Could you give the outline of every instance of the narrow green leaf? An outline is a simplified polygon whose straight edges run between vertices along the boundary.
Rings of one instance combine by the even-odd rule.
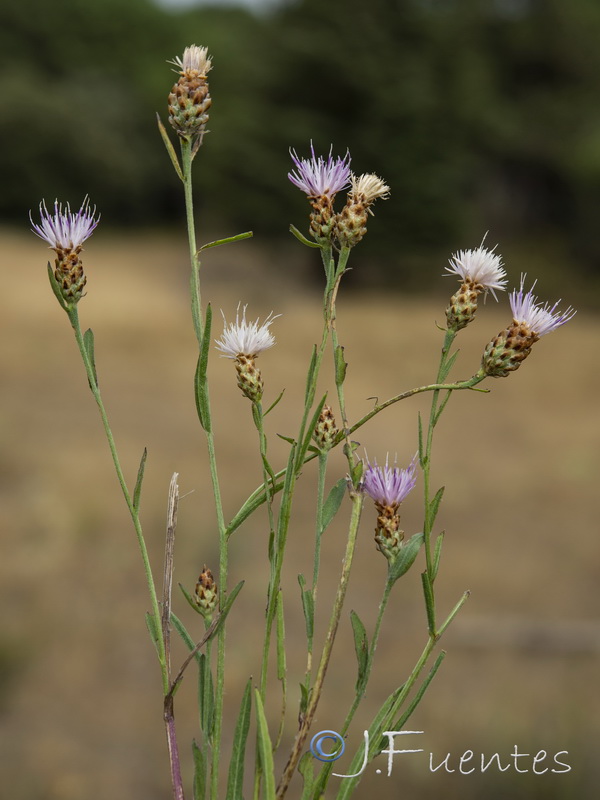
[[[197,744],[194,739],[192,742],[192,748],[194,768],[193,795],[193,800],[205,800],[206,793],[207,773],[206,757],[202,750]]]
[[[307,639],[310,645],[312,644],[314,633],[314,602],[312,592],[305,588],[306,584],[303,575],[298,575],[298,580],[301,590],[301,599],[305,620]]]
[[[401,548],[395,560],[389,564],[388,574],[388,578],[393,584],[409,570],[416,558],[423,542],[424,537],[422,533],[417,533],[410,538]]]
[[[318,249],[320,247],[317,243],[313,242],[308,239],[292,224],[290,224],[289,230],[301,243],[309,247]]]
[[[308,707],[308,703],[310,698],[310,692],[307,686],[301,683],[299,684],[301,696],[300,697],[299,712],[301,715],[305,713]],[[307,682],[309,679],[307,676]]]
[[[418,448],[419,464],[423,470],[424,464],[424,454],[423,437],[423,433],[422,420],[420,410],[418,413]]]
[[[94,335],[92,329],[88,328],[83,335],[83,340],[87,355],[90,362],[96,388],[98,386],[98,382],[95,359],[94,344]]]
[[[69,307],[62,296],[58,282],[57,282],[50,262],[48,262],[47,266],[49,281],[53,292],[61,307],[68,313],[69,311]]]
[[[248,679],[242,700],[234,734],[233,746],[229,769],[226,796],[226,800],[238,800],[243,797],[243,784],[245,753],[251,714],[251,698],[252,680]]]
[[[395,723],[392,730],[401,730],[403,726],[417,707],[438,670],[446,655],[445,651],[441,651],[427,676],[411,701],[407,708]]]
[[[159,651],[160,634],[156,626],[156,621],[153,615],[147,612],[145,616],[146,625],[151,638],[158,653]]]
[[[434,497],[430,502],[429,507],[430,525],[433,525],[437,515],[439,508],[445,489],[443,485],[436,493]]]
[[[220,612],[218,620],[212,633],[209,640],[211,640],[218,632],[224,623],[233,605],[245,582],[243,579],[234,588],[230,593],[225,601],[224,605]]]
[[[361,481],[364,468],[364,464],[361,458],[355,465],[352,470],[351,479],[352,477],[352,483],[355,488],[358,488]],[[345,450],[346,453],[346,447]]]
[[[435,603],[433,589],[427,571],[426,571],[421,574],[428,622],[428,629],[431,635],[436,635],[435,624]]]
[[[202,338],[202,342],[194,380],[195,398],[197,411],[200,422],[205,431],[210,432],[211,427],[208,394],[207,369],[210,346],[210,339],[212,319],[212,311],[211,306],[209,303],[206,310],[205,324]]]
[[[257,509],[266,501],[266,496],[263,485],[262,491],[254,493],[246,500],[244,504],[230,522],[227,528],[227,536],[229,536]],[[273,488],[274,494],[280,491],[283,486],[283,482],[278,482]]]
[[[307,375],[305,394],[305,403],[307,403],[310,395],[311,395],[316,367],[317,355],[317,347],[315,343],[312,350],[311,359]]]
[[[308,447],[310,443],[319,417],[326,400],[328,394],[325,394],[317,406],[313,415],[307,427],[307,430],[304,441],[301,443],[296,456],[296,463],[295,470],[298,471],[301,467]]]
[[[452,394],[452,390],[448,390],[438,409],[435,415],[434,419],[433,424],[436,425],[448,402]]]
[[[440,560],[443,541],[445,533],[446,532],[442,531],[436,540],[433,561],[433,576],[435,580],[439,567]]]
[[[147,456],[147,448],[144,448],[144,450],[140,463],[133,495],[133,506],[136,513],[139,509],[140,498]]]
[[[277,652],[277,676],[278,680],[284,680],[287,673],[286,664],[285,641],[284,611],[282,593],[280,589],[278,597],[276,611],[277,615],[276,640]]]
[[[206,737],[210,740],[212,736],[214,721],[214,686],[212,672],[206,655],[203,652],[200,657],[199,664],[198,693],[200,725],[201,729]]]
[[[440,373],[440,382],[445,382],[446,379],[453,366],[460,351],[456,350],[447,360],[443,368]]]
[[[367,633],[364,625],[356,613],[352,610],[350,615],[354,638],[354,642],[358,666],[358,673],[356,685],[357,692],[360,690],[367,672],[369,660],[369,650]]]
[[[285,392],[285,388],[284,388],[276,399],[268,408],[264,413],[262,417],[266,417],[278,404],[282,398]]]
[[[276,435],[281,439],[287,442],[293,446],[297,445],[296,444],[296,440],[291,437],[288,437],[284,435],[277,433]]]
[[[264,800],[276,800],[275,785],[275,778],[273,757],[271,740],[269,735],[268,728],[261,697],[259,690],[255,688],[255,706],[256,710],[259,753],[262,770],[263,780]]]
[[[198,614],[202,615],[199,607],[192,596],[183,585],[184,584],[178,583],[179,587],[181,591],[191,608]]]
[[[176,631],[178,632],[186,646],[190,652],[194,649],[196,644],[180,619],[172,612],[171,615],[171,621]],[[195,656],[196,661],[200,662],[201,655],[198,651]]]
[[[309,800],[313,797],[312,792],[314,781],[314,757],[310,751],[306,751],[301,758],[298,765],[298,772],[302,775],[304,783],[302,793],[300,800]]]
[[[337,386],[342,385],[346,376],[347,364],[344,359],[344,346],[338,345],[335,351],[335,381]]]
[[[183,183],[184,180],[184,176],[172,143],[157,112],[157,121],[160,134],[174,168],[178,176]]]
[[[253,231],[249,231],[222,239],[216,240],[205,244],[201,246],[197,253],[199,253],[203,250],[246,239],[253,237]]]
[[[323,506],[320,524],[320,534],[322,535],[333,519],[338,511],[340,507],[347,490],[347,483],[345,478],[342,478],[333,486],[328,495]]]

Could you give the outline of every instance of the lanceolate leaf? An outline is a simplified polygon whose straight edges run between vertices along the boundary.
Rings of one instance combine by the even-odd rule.
[[[136,512],[139,510],[139,505],[142,486],[147,456],[147,450],[145,447],[139,466],[133,497],[133,506]]]
[[[332,521],[339,509],[346,493],[347,487],[346,479],[342,478],[331,489],[323,506],[322,515],[320,523],[320,533],[322,534]]]
[[[192,743],[192,748],[194,767],[194,772],[193,795],[194,800],[205,800],[206,790],[206,761],[205,756],[194,739]]]
[[[209,303],[206,310],[206,316],[201,348],[199,356],[194,380],[195,398],[197,411],[200,422],[205,431],[210,432],[210,415],[208,397],[207,369],[210,344],[210,338],[212,318],[212,311]]]
[[[399,553],[395,560],[390,564],[388,574],[388,579],[393,583],[408,571],[416,559],[424,538],[422,533],[417,533],[410,538],[401,548]]]
[[[249,729],[251,712],[251,698],[252,680],[248,679],[242,700],[234,735],[232,754],[229,767],[226,800],[238,800],[243,797],[243,786],[244,766],[246,746]]]
[[[91,367],[95,385],[97,388],[98,384],[98,381],[95,360],[94,343],[94,335],[92,329],[90,328],[83,333],[83,340],[86,351]]]
[[[264,793],[265,800],[276,800],[274,766],[271,740],[269,735],[268,728],[261,697],[259,690],[255,688],[255,703],[257,722],[259,753],[262,770]]]
[[[356,613],[352,610],[350,615],[354,638],[354,642],[358,665],[358,675],[356,685],[357,692],[359,691],[366,675],[368,669],[369,657],[369,651],[367,634],[364,625]]]

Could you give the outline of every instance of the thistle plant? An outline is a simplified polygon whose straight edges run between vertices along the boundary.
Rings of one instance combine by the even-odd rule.
[[[436,519],[445,489],[431,486],[434,433],[451,398],[464,391],[489,392],[478,385],[490,377],[505,377],[518,368],[540,338],[568,322],[576,312],[541,303],[522,283],[509,295],[513,321],[484,347],[481,365],[468,378],[450,380],[457,357],[452,345],[462,329],[474,321],[480,295],[498,297],[509,281],[500,255],[483,247],[461,250],[451,257],[445,273],[458,277],[461,284],[448,303],[439,363],[433,380],[377,403],[362,418],[350,420],[345,399],[346,354],[338,338],[336,301],[352,250],[365,238],[375,203],[389,198],[392,190],[374,173],[353,174],[350,153],[318,155],[312,145],[306,159],[293,150],[289,182],[305,194],[309,203],[308,238],[292,225],[291,230],[300,243],[319,252],[324,271],[321,333],[308,359],[303,403],[284,465],[271,463],[267,414],[282,400],[282,393],[264,410],[264,380],[256,364],[258,356],[275,345],[273,312],[263,321],[247,321],[247,305],[239,304],[234,323],[225,311],[220,339],[212,331],[212,304],[202,304],[200,255],[208,248],[250,237],[251,232],[198,245],[191,170],[204,142],[211,100],[207,76],[213,64],[206,48],[193,45],[172,61],[180,75],[168,98],[169,120],[176,134],[179,153],[159,118],[159,129],[184,195],[190,260],[190,298],[192,325],[199,352],[193,386],[199,423],[204,432],[213,496],[219,565],[204,566],[192,591],[182,587],[183,597],[199,618],[173,608],[172,589],[178,504],[177,474],[169,486],[163,588],[159,596],[142,529],[140,503],[147,453],[143,453],[133,488],[126,482],[98,383],[92,330],[81,331],[78,309],[86,283],[81,252],[100,220],[86,198],[77,213],[56,201],[52,212],[42,201],[39,222],[32,221],[33,232],[48,243],[57,256],[48,273],[52,290],[71,323],[92,394],[98,406],[119,483],[132,520],[148,586],[151,610],[145,617],[160,667],[162,702],[174,799],[183,800],[190,783],[195,800],[300,797],[296,784],[303,780],[302,800],[330,797],[344,800],[355,793],[363,765],[374,759],[385,746],[384,731],[401,729],[425,695],[445,656],[438,642],[467,599],[468,591],[458,597],[453,608],[438,610],[436,587],[442,561],[443,534],[436,531]],[[333,779],[332,760],[315,760],[307,742],[326,685],[339,626],[346,617],[345,600],[358,537],[365,534],[361,520],[364,504],[375,511],[375,542],[385,568],[377,619],[370,633],[355,610],[349,613],[357,658],[357,679],[339,735],[344,738],[367,691],[383,620],[393,588],[419,558],[426,623],[424,649],[372,719],[366,750],[357,752],[345,777]],[[226,638],[228,614],[244,615],[241,583],[232,588],[229,579],[229,549],[236,544],[232,537],[252,515],[262,515],[269,532],[260,674],[248,677],[236,723],[223,715],[229,663],[243,657]],[[238,386],[250,403],[248,417],[256,429],[260,465],[256,488],[229,521],[225,518],[215,444],[209,369],[212,354],[234,361]],[[368,440],[368,421],[395,404],[423,392],[431,396],[428,419],[416,418],[414,441],[393,443],[403,454],[405,468],[385,454],[371,460],[359,458],[353,436],[360,428]],[[316,461],[316,510],[312,576],[298,575],[299,588],[286,586],[282,579],[298,481],[307,480],[311,461]],[[176,691],[192,667],[198,670],[199,730],[193,745],[194,780],[182,774],[175,710]],[[347,532],[339,575],[321,575],[321,539],[337,514],[346,520]],[[306,662],[288,666],[284,619],[287,605],[299,602],[306,622]],[[417,502],[417,485],[423,497],[423,530],[405,533],[400,527],[400,506]],[[171,634],[179,635],[190,653],[175,673],[171,664]],[[335,595],[329,610],[317,602],[320,583],[335,579]],[[339,446],[346,457],[345,469],[332,475],[328,455]],[[301,693],[295,710],[287,686],[299,679]],[[317,642],[316,619],[327,619],[325,637]],[[280,704],[279,716],[271,719],[265,711],[266,704]],[[269,668],[273,651],[277,661],[276,687]],[[317,395],[318,380],[329,382],[328,394]],[[232,750],[224,746],[224,731],[233,742]],[[346,190],[345,205],[336,200]],[[255,740],[249,735],[252,719]]]

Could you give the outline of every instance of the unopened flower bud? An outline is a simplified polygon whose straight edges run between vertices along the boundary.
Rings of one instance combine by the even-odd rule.
[[[559,300],[551,307],[546,303],[543,307],[533,294],[533,287],[529,292],[523,293],[524,276],[522,276],[520,290],[514,290],[510,296],[510,303],[514,321],[485,347],[482,362],[482,371],[487,375],[493,377],[505,377],[512,371],[518,369],[522,362],[529,354],[534,343],[538,341],[541,337],[563,325],[573,317],[576,312],[570,307],[564,312],[556,312]]]
[[[200,143],[205,132],[209,116],[208,111],[212,102],[210,95],[208,82],[206,77],[212,66],[211,60],[208,56],[206,47],[200,47],[193,45],[186,48],[182,58],[178,57],[170,62],[179,68],[180,77],[172,89],[168,99],[168,107],[170,123],[180,137],[189,141],[193,139]]]
[[[338,430],[332,410],[328,405],[324,405],[317,422],[313,436],[315,442],[321,451],[327,451],[333,446]]]
[[[211,619],[218,602],[218,590],[211,571],[204,565],[203,570],[198,579],[195,589],[194,597],[199,609],[204,617],[209,620]]]
[[[347,203],[335,220],[337,240],[342,247],[353,247],[363,238],[367,231],[368,214],[373,214],[371,207],[377,198],[385,199],[389,198],[389,188],[380,178],[373,174],[364,174],[359,177],[351,175],[351,188],[348,194]]]

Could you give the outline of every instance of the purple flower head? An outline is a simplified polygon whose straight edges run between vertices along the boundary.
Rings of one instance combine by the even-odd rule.
[[[331,148],[327,160],[321,156],[317,157],[311,141],[311,159],[300,159],[294,150],[290,149],[290,154],[297,170],[288,173],[288,177],[293,184],[300,189],[309,197],[319,197],[325,195],[333,198],[337,193],[350,185],[350,167],[351,157],[348,150],[344,157],[333,158]]]
[[[385,467],[378,467],[376,460],[372,465],[367,460],[362,482],[362,490],[376,502],[383,506],[397,507],[407,496],[416,484],[416,464],[414,459],[406,469],[401,469],[395,464],[390,468],[387,455]]]
[[[30,218],[32,225],[32,231],[38,236],[48,242],[51,247],[56,250],[71,251],[78,250],[91,235],[99,222],[101,217],[95,218],[96,208],[90,209],[89,200],[86,196],[78,213],[71,212],[70,206],[67,202],[64,212],[62,204],[55,200],[54,213],[48,212],[45,201],[41,202],[39,207],[41,220],[40,224],[35,224],[30,214]]]
[[[525,295],[523,287],[526,275],[522,275],[520,289],[513,291],[510,295],[510,303],[513,315],[514,321],[525,325],[538,337],[544,336],[561,326],[568,321],[575,315],[576,311],[570,307],[564,312],[556,311],[557,307],[561,301],[559,299],[551,308],[547,302],[544,306],[537,301],[537,297],[533,295],[534,283],[529,291]]]

